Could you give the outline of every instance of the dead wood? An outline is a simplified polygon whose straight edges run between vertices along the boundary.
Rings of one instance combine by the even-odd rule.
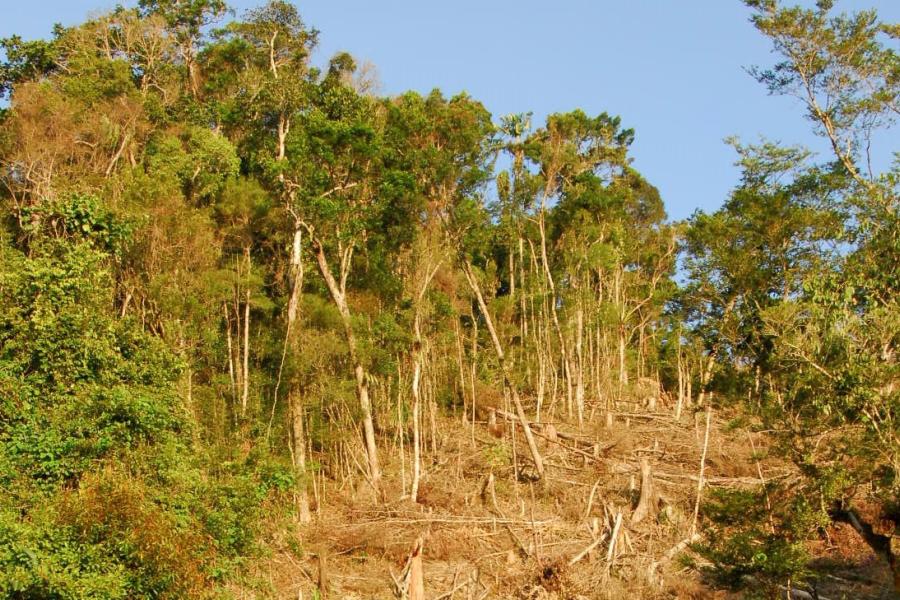
[[[402,600],[425,600],[424,583],[424,574],[422,560],[422,554],[424,543],[422,536],[419,536],[416,540],[399,577],[390,573],[393,583],[393,590],[396,597]]]
[[[655,510],[658,501],[658,497],[654,488],[652,475],[649,460],[645,457],[641,459],[641,484],[640,499],[631,519],[631,523],[635,524],[639,523]]]
[[[604,541],[607,538],[605,533],[592,542],[580,552],[572,557],[568,562],[568,566],[573,566],[585,557]]]

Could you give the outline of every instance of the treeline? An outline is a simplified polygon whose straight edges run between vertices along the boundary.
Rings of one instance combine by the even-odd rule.
[[[0,590],[13,597],[180,597],[202,594],[228,579],[253,549],[261,512],[280,511],[303,524],[322,503],[323,481],[363,481],[375,500],[417,498],[448,417],[474,430],[498,408],[517,415],[529,452],[517,477],[541,480],[546,467],[529,425],[543,420],[611,424],[615,409],[630,403],[680,416],[716,404],[746,413],[748,426],[769,430],[802,473],[802,482],[765,490],[763,521],[727,516],[754,498],[721,496],[708,522],[724,534],[704,550],[730,583],[751,572],[775,582],[803,575],[802,542],[828,519],[859,521],[852,502],[876,500],[890,520],[897,498],[898,278],[898,168],[875,173],[867,143],[875,129],[889,127],[897,113],[900,61],[890,46],[900,32],[871,13],[833,17],[826,2],[812,11],[750,1],[756,27],[772,40],[783,62],[753,74],[774,93],[798,95],[835,154],[821,163],[801,148],[735,144],[744,175],[721,210],[670,223],[657,189],[632,167],[628,152],[635,135],[617,117],[574,110],[533,125],[528,113],[495,118],[475,98],[439,93],[378,97],[372,71],[341,52],[321,70],[310,62],[319,36],[289,3],[277,0],[226,22],[227,7],[220,0],[143,0],[37,41],[3,39],[0,91],[11,101],[0,117],[0,175],[4,210],[0,270],[0,482]],[[759,563],[759,545],[777,559]]]

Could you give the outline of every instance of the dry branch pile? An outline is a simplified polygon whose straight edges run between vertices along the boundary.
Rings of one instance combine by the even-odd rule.
[[[463,599],[494,598],[620,598],[624,594],[645,598],[708,597],[711,592],[681,573],[677,557],[700,538],[692,530],[699,490],[706,486],[753,486],[762,483],[746,442],[723,433],[724,422],[719,414],[712,416],[705,446],[704,413],[695,420],[656,413],[615,413],[612,429],[601,425],[580,430],[565,422],[531,424],[546,466],[545,478],[535,480],[525,440],[520,434],[510,446],[517,415],[497,410],[494,418],[476,425],[474,437],[454,419],[439,417],[439,430],[444,432],[437,451],[424,466],[416,504],[400,494],[400,458],[385,461],[383,490],[399,499],[380,504],[360,473],[355,483],[326,482],[321,494],[328,499],[316,507],[317,518],[309,528],[301,530],[301,546],[324,549],[313,553],[298,552],[278,570],[295,569],[283,597],[311,596],[324,578],[329,589],[318,592],[337,598],[417,598],[418,568],[426,598]],[[770,463],[760,467],[769,479],[784,474],[784,467]],[[327,578],[317,576],[320,553],[329,556]],[[506,429],[501,441],[489,434],[501,422]],[[505,448],[507,463],[488,460]]]

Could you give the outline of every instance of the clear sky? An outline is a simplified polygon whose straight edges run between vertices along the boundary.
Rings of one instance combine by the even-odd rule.
[[[805,143],[824,153],[827,147],[812,137],[798,101],[772,97],[743,70],[747,66],[772,63],[769,46],[748,21],[749,12],[739,0],[323,0],[296,1],[304,20],[322,32],[316,62],[323,63],[336,51],[345,50],[376,65],[383,93],[394,94],[410,89],[426,92],[439,86],[448,96],[464,90],[484,103],[496,115],[532,111],[538,125],[548,113],[580,108],[590,113],[607,112],[621,116],[624,126],[637,130],[633,153],[635,167],[659,188],[672,218],[685,218],[696,209],[713,210],[721,204],[737,179],[733,151],[721,141],[734,134],[751,142],[762,136],[787,143]],[[69,25],[81,22],[88,13],[112,8],[114,0],[0,0],[0,37],[16,33],[26,38],[47,37],[54,21]],[[838,9],[877,8],[883,20],[900,23],[900,0],[838,0]],[[254,0],[231,0],[238,13],[259,3]],[[897,150],[897,144],[886,138],[882,151]]]

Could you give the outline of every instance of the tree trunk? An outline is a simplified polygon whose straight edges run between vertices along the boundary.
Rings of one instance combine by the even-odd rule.
[[[342,285],[338,284],[331,271],[322,245],[319,240],[313,239],[313,246],[318,268],[341,317],[355,378],[357,395],[362,415],[364,440],[367,456],[370,481],[379,499],[383,499],[381,484],[381,472],[378,456],[369,391],[368,375],[365,370],[358,352],[357,342],[353,331],[351,315],[346,299],[346,295]]]
[[[425,600],[424,577],[423,561],[422,557],[423,547],[423,539],[420,537],[416,542],[409,560],[409,568],[407,586],[408,600]]]
[[[308,492],[306,464],[306,438],[304,430],[302,402],[296,393],[291,392],[288,396],[290,421],[290,430],[293,449],[292,457],[298,481],[297,500],[297,518],[300,523],[309,523],[311,519]]]
[[[467,387],[464,370],[464,355],[458,317],[454,321],[454,328],[457,351],[457,367],[461,397],[463,405],[463,421],[467,421],[468,415],[467,410],[468,406],[466,388]]]
[[[652,516],[657,507],[657,496],[654,488],[652,474],[649,461],[646,457],[642,457],[640,465],[641,467],[641,488],[639,501],[631,519],[632,524],[637,524],[649,516]]]
[[[585,402],[584,367],[583,335],[584,329],[584,313],[582,304],[579,299],[576,312],[575,371],[575,403],[577,411],[579,426],[583,426]]]
[[[707,387],[711,380],[712,372],[715,362],[716,350],[714,349],[702,364],[700,375],[700,392],[698,398],[698,406],[703,406],[707,395]]]
[[[223,304],[223,309],[225,320],[228,357],[228,364],[230,380],[232,392],[232,401],[237,403],[238,395],[238,387],[235,367],[234,352],[231,331],[231,322],[227,305],[224,301]]]
[[[250,247],[245,247],[244,252],[246,267],[246,276],[248,280],[248,284],[244,293],[243,337],[242,360],[242,365],[241,418],[246,418],[247,411],[249,400],[249,347],[250,325],[250,301],[251,297],[249,281],[251,271],[251,264]]]
[[[566,342],[562,332],[558,315],[557,300],[555,284],[550,268],[547,249],[545,225],[545,201],[548,195],[546,190],[541,203],[538,222],[541,241],[541,258],[544,268],[544,272],[549,288],[551,305],[550,310],[554,327],[558,341],[566,380],[567,400],[567,408],[570,418],[572,413],[573,391],[573,385],[569,354]]]
[[[471,401],[471,439],[473,447],[475,446],[475,430],[477,414],[476,413],[477,398],[476,387],[476,376],[478,356],[478,323],[473,310],[472,315],[473,330],[471,344],[471,356],[472,356],[469,381],[470,385]]]
[[[247,409],[249,400],[249,343],[250,321],[250,293],[249,288],[245,293],[244,327],[243,338],[243,365],[242,369],[243,377],[243,388],[241,398],[241,417],[246,418]]]
[[[895,593],[900,594],[900,561],[892,548],[891,537],[876,533],[871,525],[862,519],[855,510],[838,505],[832,508],[829,512],[830,517],[836,522],[841,522],[849,524],[863,539],[875,554],[886,561],[891,571]]]
[[[467,261],[463,261],[463,270],[470,287],[475,295],[491,337],[504,379],[504,383],[512,398],[519,420],[524,432],[529,449],[539,477],[544,477],[543,461],[540,454],[517,390],[512,380],[501,343],[495,328],[492,318],[485,302],[479,285],[472,270],[471,264]]]
[[[300,523],[308,523],[311,519],[309,505],[306,463],[306,439],[303,420],[303,407],[301,398],[292,390],[288,396],[291,438],[294,450],[292,456],[298,481],[297,502],[297,518]],[[302,242],[302,229],[295,227],[290,257],[289,272],[291,289],[288,304],[284,347],[275,390],[275,401],[277,401],[277,392],[281,379],[284,356],[290,344],[292,334],[296,320],[303,283]]]
[[[614,284],[615,301],[620,308],[619,321],[617,330],[618,346],[618,394],[620,399],[623,392],[624,388],[628,383],[628,373],[626,363],[626,322],[627,316],[624,303],[623,278],[621,266],[616,267],[616,273]]]
[[[677,374],[678,380],[678,393],[675,411],[675,419],[680,421],[684,403],[684,396],[685,388],[683,367],[682,360],[682,351],[681,342],[680,339],[676,341]]]
[[[420,423],[420,408],[421,404],[420,383],[422,368],[422,345],[419,318],[417,313],[414,322],[415,339],[413,345],[412,357],[413,361],[412,393],[413,401],[412,413],[413,429],[413,471],[410,498],[413,503],[417,502],[417,497],[421,471],[421,446]]]
[[[520,282],[519,286],[520,308],[521,331],[520,335],[524,345],[528,335],[528,325],[525,294],[526,286],[525,288],[524,249],[524,244],[523,240],[520,236],[518,240],[519,258],[519,274]]]
[[[290,129],[290,120],[283,114],[279,116],[277,131],[277,149],[276,160],[280,161],[284,159],[286,155],[286,138]],[[283,175],[279,177],[283,180]]]

